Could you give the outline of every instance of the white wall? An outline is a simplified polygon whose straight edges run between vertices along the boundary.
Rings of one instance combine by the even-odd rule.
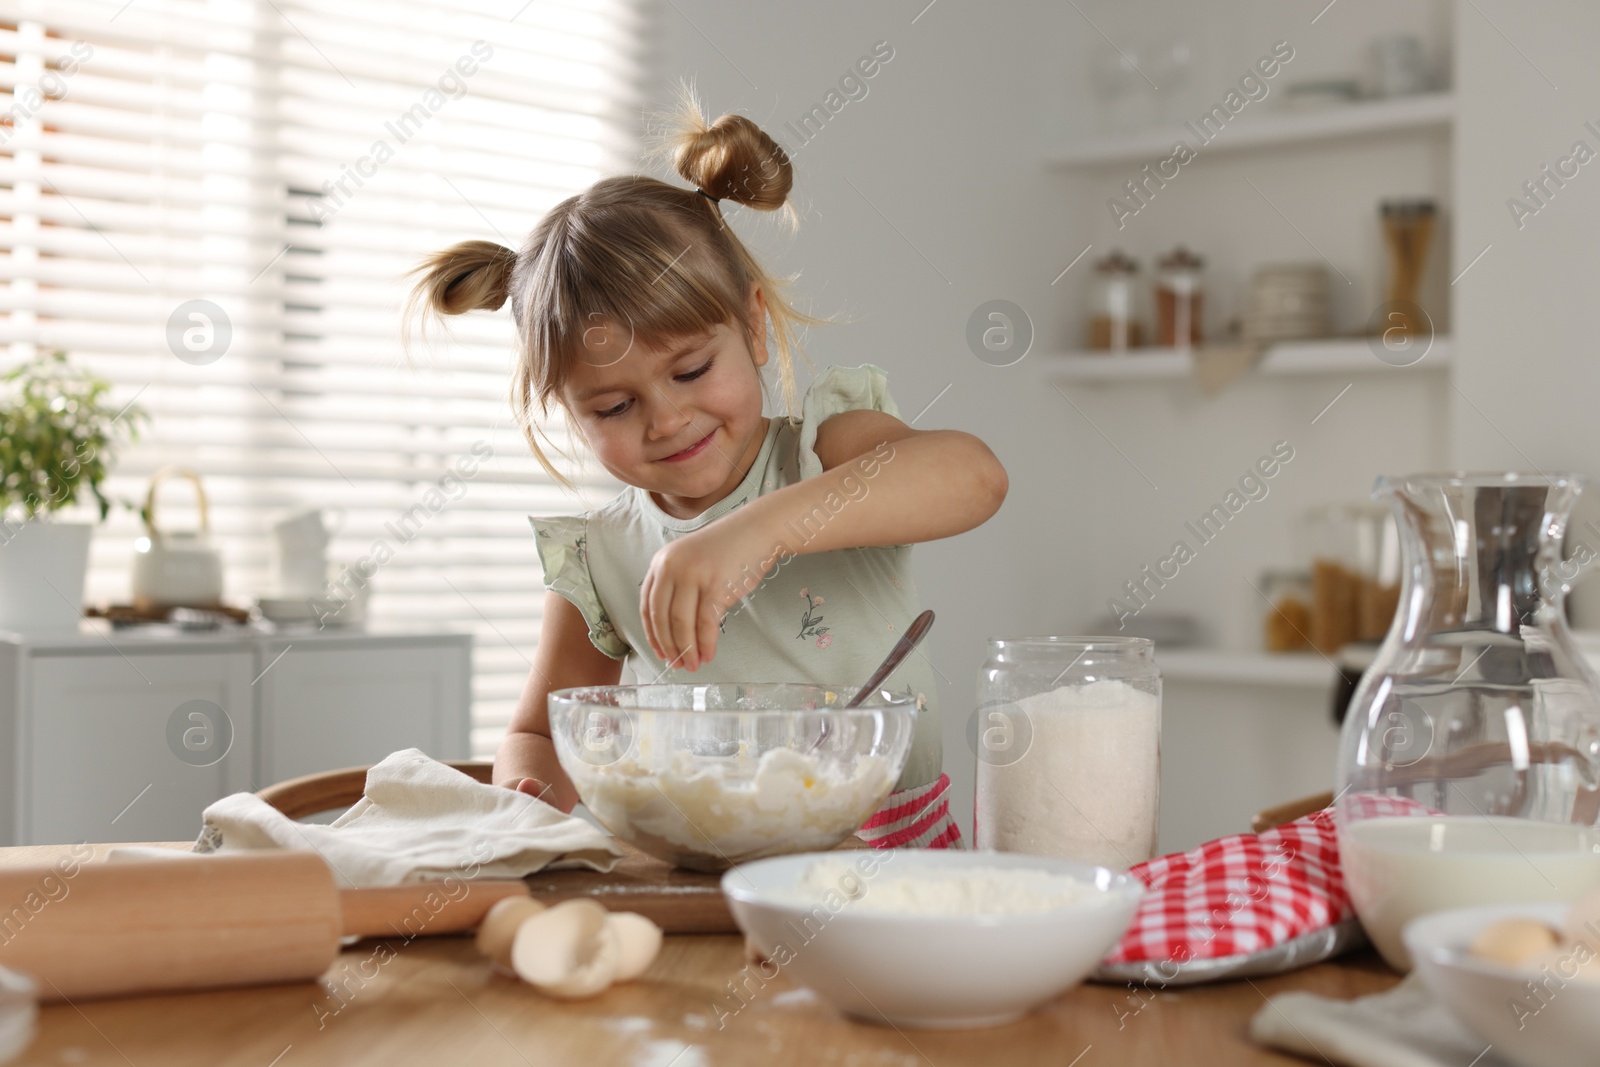
[[[885,367],[907,418],[951,384],[918,426],[965,428],[989,441],[1011,473],[1011,495],[998,517],[978,532],[916,550],[923,600],[941,613],[929,644],[942,676],[948,765],[960,793],[954,806],[969,823],[972,758],[963,736],[986,637],[1027,632],[1078,632],[1128,580],[1277,440],[1291,441],[1297,458],[1161,595],[1160,606],[1205,617],[1215,643],[1254,648],[1261,602],[1243,579],[1294,560],[1296,521],[1312,503],[1365,499],[1376,474],[1454,466],[1593,470],[1597,433],[1589,408],[1600,378],[1590,323],[1600,163],[1591,165],[1519,234],[1503,200],[1581,137],[1600,150],[1582,121],[1600,118],[1599,76],[1585,52],[1600,31],[1600,13],[1569,0],[1526,11],[1504,0],[1410,3],[1340,0],[1315,19],[1323,3],[1114,3],[974,5],[918,0],[871,6],[829,2],[785,9],[715,0],[677,0],[658,11],[658,60],[664,77],[695,76],[711,111],[741,110],[794,149],[787,123],[821,101],[849,64],[884,39],[896,56],[795,158],[803,229],[791,239],[745,210],[729,217],[777,270],[802,272],[797,291],[823,313],[855,315],[853,324],[812,333],[809,350],[817,364],[875,362]],[[1051,387],[1049,351],[1076,343],[1086,265],[1115,242],[1147,261],[1180,240],[1206,254],[1212,332],[1237,310],[1242,283],[1257,263],[1327,257],[1352,281],[1335,289],[1337,327],[1354,332],[1381,296],[1382,252],[1376,209],[1381,197],[1431,194],[1445,210],[1427,290],[1442,323],[1458,334],[1454,375],[1248,380],[1209,400],[1189,385],[1067,387],[1077,411]],[[1379,29],[1416,32],[1461,92],[1460,159],[1452,167],[1449,134],[1396,135],[1293,152],[1202,156],[1120,232],[1103,203],[1132,174],[1115,167],[1066,172],[1043,165],[1049,150],[1096,126],[1089,57],[1104,43],[1095,26],[1125,45],[1160,28],[1182,27],[1200,56],[1187,86],[1169,89],[1169,115],[1196,114],[1214,104],[1255,58],[1287,39],[1297,51],[1273,90],[1293,79],[1361,71],[1366,43]],[[969,353],[962,335],[972,309],[996,296],[1020,303],[1036,325],[1035,352],[1015,368],[988,368]],[[1452,291],[1447,280],[1489,242],[1496,246]],[[1091,241],[1096,249],[1056,286],[1050,282]],[[1249,105],[1238,122],[1262,116],[1282,95]],[[1311,420],[1348,383],[1352,389],[1313,426]],[[1167,761],[1201,757],[1168,748]]]
[[[1600,392],[1600,359],[1596,358],[1595,293],[1600,252],[1600,159],[1587,165],[1519,230],[1505,202],[1581,140],[1600,153],[1600,137],[1583,126],[1587,120],[1600,127],[1600,73],[1592,52],[1600,33],[1600,8],[1574,0],[1540,4],[1535,10],[1501,0],[1475,0],[1483,15],[1467,9],[1457,30],[1462,62],[1480,73],[1463,83],[1459,139],[1463,161],[1455,235],[1463,265],[1487,246],[1493,246],[1456,286],[1463,356],[1455,382],[1465,399],[1453,411],[1453,448],[1460,462],[1473,467],[1571,469],[1593,473],[1600,469],[1600,428],[1594,417],[1595,398]]]

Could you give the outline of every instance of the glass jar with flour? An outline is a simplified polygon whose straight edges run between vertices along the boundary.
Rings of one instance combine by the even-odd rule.
[[[1064,858],[1122,870],[1153,857],[1157,839],[1161,681],[1150,639],[1116,637],[1025,637],[992,639],[978,682],[978,707],[970,740],[978,757],[974,829],[976,848]]]

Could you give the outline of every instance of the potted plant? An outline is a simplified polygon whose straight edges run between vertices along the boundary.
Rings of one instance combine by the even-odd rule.
[[[54,521],[51,516],[79,502],[87,489],[104,520],[111,505],[102,488],[117,447],[136,438],[146,412],[132,404],[120,409],[110,404],[111,384],[68,363],[64,351],[22,362],[0,376],[0,630],[24,631],[75,627],[80,617],[92,523]]]

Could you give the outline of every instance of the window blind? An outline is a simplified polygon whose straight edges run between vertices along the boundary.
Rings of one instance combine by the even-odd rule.
[[[641,30],[634,0],[0,0],[0,330],[10,363],[59,348],[113,382],[119,404],[134,400],[151,414],[141,442],[121,454],[108,493],[139,502],[152,472],[169,463],[197,470],[209,495],[212,532],[226,556],[226,600],[241,606],[274,591],[270,522],[297,505],[330,507],[343,516],[329,555],[369,571],[371,624],[453,625],[476,632],[473,752],[491,754],[529,671],[544,588],[526,513],[571,513],[607,496],[615,486],[589,475],[581,502],[551,484],[529,454],[507,406],[514,332],[507,313],[469,315],[432,343],[403,353],[400,333],[407,272],[424,253],[473,236],[517,246],[549,206],[635,160],[641,95]],[[127,602],[138,516],[119,508],[94,536],[88,594],[92,602]],[[190,528],[198,517],[183,482],[162,487],[162,526]]]

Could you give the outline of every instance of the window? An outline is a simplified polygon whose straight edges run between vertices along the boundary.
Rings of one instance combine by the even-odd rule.
[[[122,454],[110,495],[138,503],[154,470],[175,463],[200,473],[210,500],[210,525],[227,558],[227,600],[240,605],[273,591],[269,523],[294,505],[326,506],[343,514],[330,556],[370,574],[372,626],[453,624],[476,632],[474,752],[491,753],[524,681],[538,630],[543,585],[526,513],[569,513],[584,506],[548,482],[512,424],[507,401],[514,332],[507,313],[466,317],[444,342],[401,353],[400,320],[408,270],[423,253],[472,236],[516,246],[548,207],[606,174],[631,167],[635,156],[640,36],[632,1],[488,0],[0,0],[0,264],[0,322],[10,362],[59,348],[105,376],[152,415],[142,441]],[[127,602],[138,518],[120,508],[95,535],[88,595],[93,602]],[[198,516],[187,487],[177,481],[162,487],[161,525],[192,528]]]

